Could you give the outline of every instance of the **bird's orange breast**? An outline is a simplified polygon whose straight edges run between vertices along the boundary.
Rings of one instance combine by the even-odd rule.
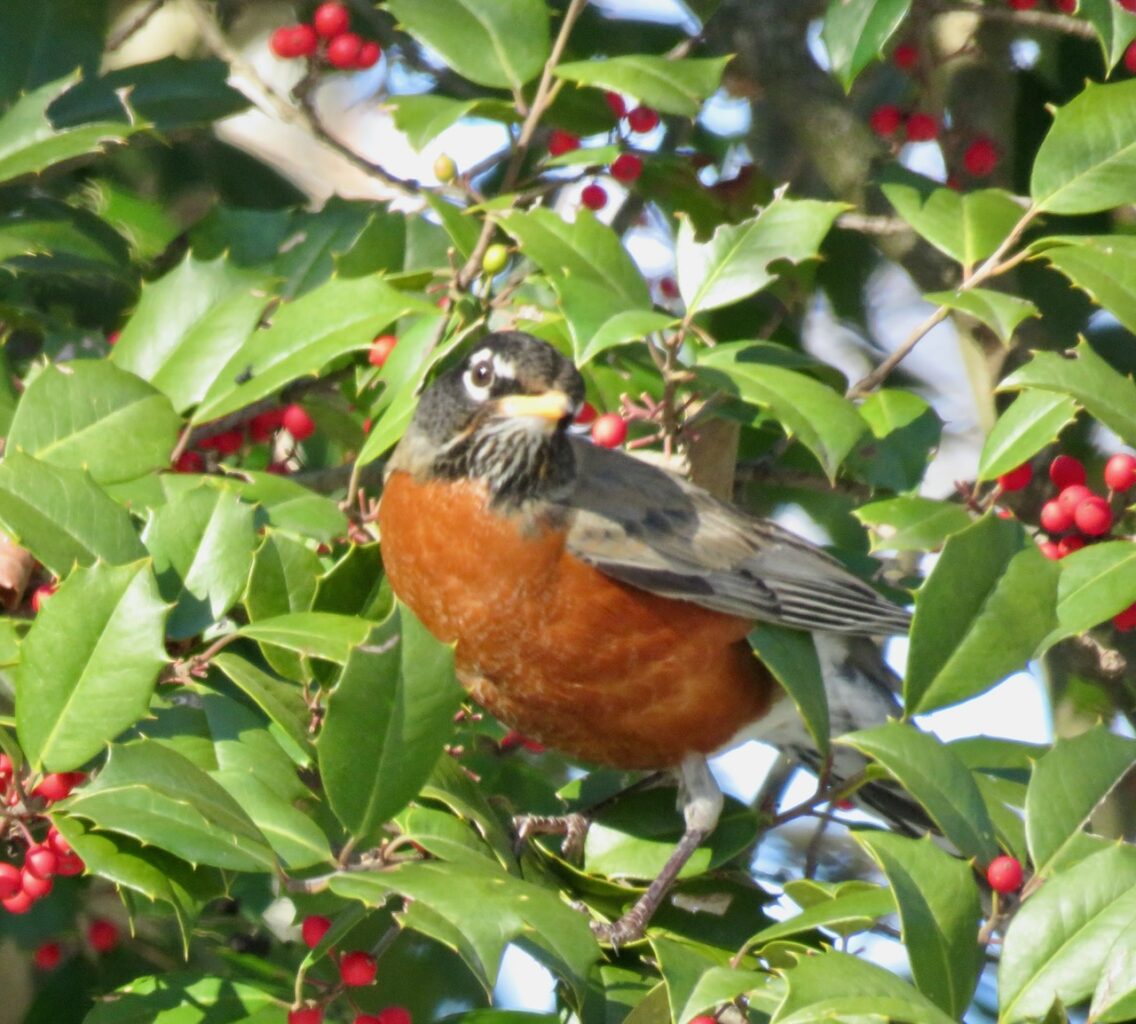
[[[571,756],[623,768],[661,768],[676,765],[687,753],[710,753],[766,712],[775,684],[745,642],[749,621],[621,584],[568,554],[564,531],[550,525],[523,533],[516,518],[487,511],[483,488],[471,482],[416,481],[407,473],[395,472],[387,479],[379,514],[384,564],[394,591],[441,641],[456,642],[457,669],[473,696],[506,724]]]

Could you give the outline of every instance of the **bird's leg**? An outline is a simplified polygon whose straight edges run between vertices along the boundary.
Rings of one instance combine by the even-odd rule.
[[[532,835],[563,835],[562,856],[571,863],[582,863],[586,837],[590,822],[588,817],[581,813],[575,812],[564,815],[522,815],[514,817],[513,822],[516,833],[515,852],[519,855],[521,849]]]
[[[699,845],[716,828],[724,803],[723,795],[703,755],[689,755],[680,766],[680,784],[683,813],[686,827],[683,836],[661,871],[634,905],[616,921],[610,924],[593,922],[593,931],[600,940],[618,946],[636,940],[642,936],[649,921],[660,905],[682,869]]]

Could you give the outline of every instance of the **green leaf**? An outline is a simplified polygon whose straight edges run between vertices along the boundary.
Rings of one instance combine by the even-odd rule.
[[[993,827],[982,798],[968,769],[950,749],[935,737],[907,724],[891,723],[871,729],[850,733],[836,741],[851,746],[881,763],[926,810],[942,831],[966,857],[974,857],[986,864],[998,854]]]
[[[1034,352],[1032,360],[1002,381],[1000,389],[1035,388],[1069,395],[1106,426],[1120,435],[1126,443],[1136,444],[1136,386],[1131,378],[1118,373],[1085,342],[1081,341],[1076,348],[1065,352]]]
[[[705,970],[691,988],[682,1010],[674,1017],[678,1024],[687,1024],[696,1016],[743,997],[752,1008],[757,998],[763,995],[768,999],[772,996],[772,989],[778,981],[767,973],[724,966],[712,966]]]
[[[853,404],[827,386],[804,374],[765,363],[748,361],[745,346],[720,346],[699,355],[698,374],[727,393],[737,394],[742,400],[768,410],[790,436],[796,436],[816,457],[830,479],[834,479],[837,470],[866,430],[866,424]]]
[[[310,715],[299,688],[269,675],[243,658],[223,651],[213,659],[212,664],[226,676],[243,692],[303,751],[309,748],[308,724]]]
[[[640,341],[650,334],[667,329],[676,323],[674,316],[650,310],[636,310],[620,311],[607,320],[576,355],[575,362],[581,367],[608,349],[629,343]]]
[[[1025,212],[1008,192],[1000,189],[981,189],[969,192],[960,192],[899,167],[889,167],[884,173],[881,189],[899,214],[918,233],[936,248],[965,266],[973,266],[993,253]]]
[[[102,76],[80,82],[53,102],[46,113],[57,127],[80,126],[93,120],[122,121],[127,117],[120,96],[127,95],[131,111],[151,122],[158,131],[166,133],[196,125],[205,125],[249,107],[249,100],[243,93],[228,84],[230,66],[220,59],[184,60],[174,56],[115,69]]]
[[[912,490],[922,481],[932,454],[939,447],[942,431],[942,421],[925,399],[909,391],[892,388],[886,388],[872,393],[859,404],[858,411],[871,429],[872,437],[865,437],[850,456],[848,470],[874,487],[899,492]]]
[[[192,422],[200,423],[234,412],[253,402],[274,394],[296,379],[316,375],[333,359],[352,351],[365,349],[376,334],[407,313],[431,309],[421,301],[398,291],[377,275],[353,279],[334,278],[277,309],[269,327],[256,331],[232,353],[195,412]]]
[[[88,75],[97,68],[102,57],[108,18],[107,5],[99,0],[57,0],[47,5],[26,1],[6,5],[4,31],[0,35],[0,106],[6,107],[23,93],[81,68]]]
[[[1125,929],[1108,954],[1089,1009],[1089,1019],[1100,1024],[1124,1024],[1136,1017],[1136,926]]]
[[[165,971],[161,975],[136,977],[97,1002],[84,1019],[84,1024],[221,1024],[227,1022],[246,1024],[269,1024],[280,1019],[284,1012],[279,997],[245,982],[211,973]]]
[[[1045,211],[1064,214],[1093,213],[1136,201],[1136,81],[1101,85],[1091,82],[1067,104],[1056,111],[1053,124],[1038,150],[1032,169],[1030,193],[1036,208]]]
[[[822,928],[844,935],[867,930],[875,919],[896,913],[896,900],[890,889],[876,886],[865,889],[857,888],[841,893],[806,908],[800,913],[762,929],[747,942],[747,946],[760,946],[772,941]]]
[[[1091,23],[1097,32],[1107,67],[1111,69],[1121,60],[1129,44],[1136,36],[1136,16],[1126,10],[1113,0],[1080,0],[1076,13]]]
[[[480,862],[463,864],[422,862],[403,864],[381,873],[337,874],[330,879],[330,889],[339,896],[381,906],[392,892],[419,902],[450,925],[464,938],[463,953],[473,969],[491,985],[496,982],[501,957],[508,942],[523,937],[527,949],[539,956],[579,992],[590,967],[599,956],[599,949],[584,915],[564,904],[557,893],[499,872],[486,870]]]
[[[133,479],[167,464],[182,422],[165,396],[143,381],[103,360],[79,360],[47,366],[31,380],[16,410],[7,442],[46,463],[76,469],[86,469],[96,483],[110,483]]]
[[[909,714],[922,713],[960,702],[983,691],[1025,665],[1057,624],[1056,608],[1059,564],[1046,558],[1033,543],[1023,548],[1021,528],[1015,523],[988,515],[947,539],[940,557],[918,594],[912,627],[908,665],[904,686],[904,703]]]
[[[1092,855],[1049,879],[1016,913],[1004,938],[998,974],[1000,1005],[999,1021],[1006,1024],[1043,1017],[1057,999],[1070,1006],[1092,995],[1109,952],[1122,935],[1130,934],[1136,921],[1136,848],[1121,843]]]
[[[1130,606],[1136,599],[1136,544],[1126,541],[1106,541],[1091,545],[1061,560],[1061,575],[1059,580],[1057,614],[1060,625],[1048,642],[1081,633],[1107,620]]]
[[[911,6],[911,0],[829,0],[821,35],[834,73],[847,92],[860,72],[879,56],[883,48],[903,22]]]
[[[290,870],[304,869],[319,864],[327,865],[334,862],[328,838],[312,818],[279,794],[273,781],[252,774],[244,770],[221,770],[209,773],[241,807],[264,836],[283,865]]]
[[[918,840],[882,832],[857,832],[852,835],[880,866],[892,887],[914,979],[919,990],[951,1016],[960,1018],[970,1005],[983,963],[982,949],[976,942],[982,910],[971,865],[940,850],[929,836]]]
[[[46,115],[47,108],[77,82],[77,75],[72,75],[44,85],[21,96],[0,119],[0,183],[28,174],[39,173],[54,165],[80,156],[103,151],[106,146],[124,141],[130,135],[146,127],[145,123],[92,122],[77,127],[57,130]]]
[[[98,829],[120,833],[165,850],[193,864],[205,864],[237,871],[258,872],[274,870],[275,858],[264,837],[233,798],[211,777],[183,756],[159,741],[144,740],[111,748],[107,764],[93,781],[69,799],[63,809],[69,814],[92,821]]]
[[[610,58],[561,63],[555,69],[556,76],[580,85],[612,90],[636,97],[643,103],[659,111],[693,118],[699,113],[703,101],[717,91],[729,56],[698,59],[669,59],[653,55],[635,54]]]
[[[426,191],[425,198],[430,207],[438,217],[447,233],[464,259],[469,259],[475,248],[481,232],[481,224],[475,217],[468,215],[465,211],[434,192]]]
[[[748,635],[748,641],[759,659],[790,695],[821,754],[827,756],[830,746],[830,721],[827,697],[816,646],[810,633],[768,624],[760,624]]]
[[[425,93],[412,95],[398,95],[391,98],[390,106],[396,128],[407,135],[411,145],[416,151],[420,151],[447,129],[466,117],[479,116],[506,122],[518,120],[517,112],[510,104],[490,99],[478,99],[456,100],[448,97]],[[432,193],[426,193],[426,199],[433,207],[436,197]]]
[[[172,639],[184,639],[201,633],[229,610],[243,592],[252,566],[255,542],[254,509],[226,491],[207,486],[198,488],[151,512],[142,537],[154,560],[154,567],[163,598],[175,604],[166,630]]]
[[[255,555],[243,602],[250,621],[255,622],[284,614],[311,610],[319,576],[324,569],[318,555],[306,544],[271,530]],[[290,679],[302,681],[308,677],[298,654],[274,646],[262,647],[265,659],[273,670]]]
[[[784,972],[788,987],[786,996],[772,1019],[772,1024],[800,1024],[836,1020],[884,1019],[902,1021],[912,1024],[946,1024],[955,1021],[895,974],[865,959],[831,950],[820,954],[801,957],[793,967]]]
[[[406,805],[427,780],[451,732],[453,716],[463,696],[454,673],[452,648],[435,640],[405,606],[399,605],[391,619],[372,630],[365,644],[352,651],[328,703],[325,720],[318,744],[320,771],[332,809],[343,824],[359,839],[374,838],[380,826]],[[370,766],[365,774],[358,771],[361,760]]]
[[[939,549],[949,537],[969,527],[973,520],[965,508],[957,503],[920,497],[899,497],[869,503],[854,511],[856,518],[871,529],[872,551],[885,550],[905,550],[930,551]]]
[[[455,72],[480,85],[517,91],[541,72],[550,51],[548,10],[541,0],[437,0],[424,4],[411,0],[388,0],[387,6],[408,33],[437,52]]]
[[[102,750],[104,745],[144,715],[159,671],[166,660],[163,644],[163,623],[167,613],[147,561],[116,567],[100,564],[73,572],[41,610],[25,638],[16,678],[18,730],[22,747],[32,764],[54,772],[76,769]]]
[[[306,657],[314,657],[341,664],[346,663],[353,649],[365,641],[372,624],[354,617],[322,612],[307,611],[281,615],[246,625],[239,630],[240,634],[265,644],[270,644],[299,653]]]
[[[48,465],[17,450],[9,450],[0,466],[0,522],[9,536],[28,550],[56,576],[65,576],[75,564],[90,565],[98,559],[117,565],[135,561],[146,554],[126,510],[110,498],[85,472]]]
[[[980,457],[977,477],[979,481],[991,480],[1022,465],[1058,437],[1062,429],[1075,419],[1078,407],[1073,399],[1061,393],[1024,389],[1005,412],[1001,415],[988,435]]]
[[[1136,742],[1112,733],[1104,726],[1097,726],[1071,739],[1059,738],[1053,747],[1034,766],[1026,798],[1026,827],[1031,859],[1038,874],[1049,874],[1065,849],[1079,834],[1092,813],[1120,781],[1136,761]]]
[[[180,264],[155,281],[144,284],[136,309],[124,327],[110,357],[115,364],[150,382],[168,396],[178,411],[183,411],[200,401],[211,388],[235,351],[252,334],[269,300],[270,279],[261,272],[234,266],[223,255],[205,263],[189,255]]]
[[[781,261],[793,264],[818,257],[820,245],[838,214],[848,207],[841,203],[810,200],[791,200],[778,197],[760,211],[757,216],[740,224],[719,226],[708,242],[698,243],[690,219],[680,221],[676,244],[677,274],[680,291],[687,308],[687,316],[734,303],[759,291],[779,276],[770,270],[771,265]]]
[[[233,489],[243,500],[259,505],[273,528],[328,544],[346,533],[347,519],[335,500],[315,492],[294,480],[274,473],[243,469],[215,485]]]
[[[1034,244],[1033,248],[1095,302],[1114,314],[1121,323],[1131,331],[1136,329],[1136,269],[1132,266],[1136,255],[1136,238],[1122,235],[1087,236],[1059,236],[1043,238]]]
[[[1009,343],[1018,325],[1027,318],[1040,316],[1040,312],[1033,302],[1010,294],[986,289],[975,288],[964,291],[948,291],[925,293],[924,300],[969,314],[983,323],[1005,344]]]

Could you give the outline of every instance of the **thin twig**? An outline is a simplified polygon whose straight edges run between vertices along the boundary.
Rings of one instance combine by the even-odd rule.
[[[1018,241],[1023,233],[1040,211],[1036,206],[1030,205],[997,248],[979,267],[968,273],[960,283],[956,291],[963,292],[976,288],[991,278],[1005,272],[1018,264],[1029,255],[1025,250],[1007,258],[1007,254]],[[850,388],[846,396],[852,398],[865,396],[881,384],[898,365],[935,326],[947,318],[951,310],[949,306],[940,306],[915,328],[899,347],[873,370]]]
[[[984,19],[1009,22],[1023,27],[1048,29],[1088,40],[1095,40],[1097,36],[1093,25],[1084,19],[1056,12],[1033,10],[1019,10],[1003,7],[956,2],[932,2],[927,5],[934,14],[959,13],[968,13]]]
[[[132,36],[143,28],[163,5],[166,0],[151,0],[117,32],[108,37],[105,48],[107,52],[114,52],[123,46]]]

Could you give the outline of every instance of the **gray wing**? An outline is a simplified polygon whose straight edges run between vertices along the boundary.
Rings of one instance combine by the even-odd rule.
[[[768,520],[747,516],[683,479],[617,451],[604,449],[573,438],[579,480],[586,482],[561,502],[570,510],[569,551],[607,575],[646,590],[740,616],[796,628],[862,635],[906,633],[910,616],[820,549]]]

